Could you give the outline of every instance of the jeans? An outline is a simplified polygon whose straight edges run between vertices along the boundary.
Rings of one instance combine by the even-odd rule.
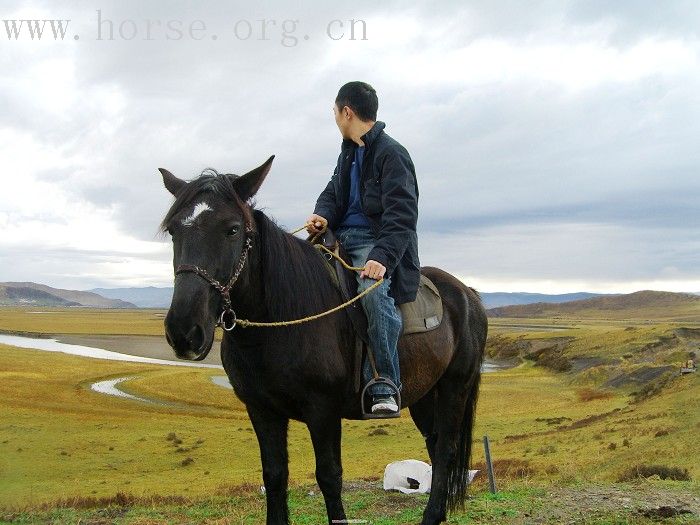
[[[383,283],[360,299],[368,320],[368,339],[375,358],[377,371],[380,376],[390,379],[401,390],[399,361],[397,347],[402,328],[402,315],[393,298],[388,295],[391,279],[385,275]],[[376,241],[370,228],[342,226],[335,231],[336,236],[351,258],[353,266],[364,267],[369,253]],[[392,389],[386,385],[378,384],[368,388],[370,395],[393,394]],[[376,282],[373,278],[366,277],[360,278],[359,270],[356,274],[358,282],[358,294]],[[363,363],[363,376],[365,384],[374,377],[368,356]]]

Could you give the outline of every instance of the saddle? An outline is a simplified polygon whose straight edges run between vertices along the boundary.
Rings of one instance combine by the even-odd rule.
[[[416,300],[412,302],[399,305],[402,317],[403,325],[400,337],[405,335],[430,331],[439,327],[443,317],[443,307],[440,293],[432,281],[426,276],[421,274]],[[369,341],[367,333],[368,323],[366,315],[359,300],[344,308],[350,318],[356,334],[355,357],[354,361],[355,377],[355,393],[360,391],[362,363],[365,356]],[[330,275],[340,291],[344,303],[358,294],[358,284],[355,272],[348,270],[335,258],[326,253],[319,248],[319,252],[324,256]],[[312,234],[306,239],[315,246],[323,246],[337,255],[351,267],[352,261],[332,230],[328,229],[320,235]]]

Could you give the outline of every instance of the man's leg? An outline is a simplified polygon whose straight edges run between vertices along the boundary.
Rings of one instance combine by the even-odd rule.
[[[401,391],[400,372],[397,345],[402,327],[402,317],[392,298],[388,294],[391,279],[386,277],[383,283],[361,299],[368,319],[368,336],[375,360],[377,370],[380,376],[390,379]],[[372,395],[387,394],[395,394],[389,386],[380,384],[373,386],[370,390]],[[363,374],[365,383],[374,377],[372,368],[368,357],[363,366]],[[360,280],[358,292],[362,291],[376,282],[374,279],[364,278]]]
[[[402,328],[402,316],[392,297],[388,294],[390,286],[391,278],[385,276],[384,282],[360,299],[368,320],[368,338],[375,359],[377,370],[380,376],[390,379],[401,391],[400,372],[397,345]],[[370,230],[355,228],[341,229],[338,238],[350,256],[354,266],[363,266],[370,251],[374,247],[375,240]],[[394,394],[391,388],[386,385],[379,384],[371,387],[370,395]],[[370,278],[360,278],[357,272],[358,286],[358,294],[373,285],[376,281]],[[374,377],[369,359],[365,359],[363,370],[363,375],[365,383]]]

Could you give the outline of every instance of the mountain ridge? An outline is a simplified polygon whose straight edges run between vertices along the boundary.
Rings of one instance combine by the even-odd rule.
[[[536,317],[578,313],[598,314],[641,310],[663,314],[662,308],[688,309],[691,314],[697,313],[693,306],[700,302],[700,292],[672,292],[649,290],[642,290],[626,294],[601,294],[590,292],[576,292],[561,294],[544,294],[529,292],[479,292],[489,317]],[[150,286],[144,287],[94,288],[87,290],[66,290],[32,282],[0,282],[0,306],[79,306],[109,308],[169,308],[174,288]]]
[[[524,305],[515,305],[492,308],[487,310],[489,317],[544,317],[569,316],[621,318],[620,317],[678,318],[684,320],[700,320],[700,296],[692,293],[648,290],[641,290],[630,294],[608,295],[595,297],[556,304],[541,302]]]
[[[133,303],[119,299],[106,298],[93,292],[53,288],[47,285],[31,282],[0,282],[0,305],[5,306],[54,306],[77,307],[114,308],[137,308]]]

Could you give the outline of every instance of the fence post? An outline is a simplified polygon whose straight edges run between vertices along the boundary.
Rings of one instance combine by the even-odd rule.
[[[486,434],[483,439],[487,471],[488,475],[489,481],[490,492],[494,494],[497,492],[494,472],[491,457],[489,440]]]

